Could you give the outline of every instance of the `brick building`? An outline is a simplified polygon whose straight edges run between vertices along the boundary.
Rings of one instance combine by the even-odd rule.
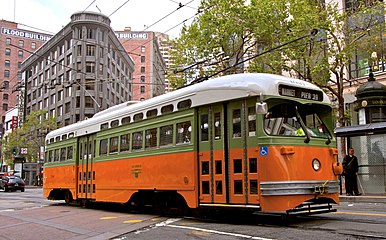
[[[7,110],[11,109],[18,105],[19,95],[18,87],[21,81],[22,75],[20,74],[22,62],[47,41],[49,40],[51,36],[46,34],[22,29],[17,23],[4,20],[0,20],[0,95],[0,125],[4,124]],[[0,132],[2,128],[0,127]]]
[[[129,28],[125,28],[125,31],[115,31],[116,35],[122,44],[126,51],[131,57],[135,63],[135,67],[133,75],[132,98],[133,100],[142,101],[165,93],[165,75],[166,67],[165,62],[161,53],[157,36],[155,32],[143,31],[141,32],[137,31],[133,31]]]

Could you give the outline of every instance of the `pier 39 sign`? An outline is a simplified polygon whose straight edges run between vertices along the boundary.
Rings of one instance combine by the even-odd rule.
[[[51,36],[27,31],[23,30],[15,29],[4,28],[4,26],[1,31],[2,33],[2,34],[15,36],[18,37],[29,38],[27,39],[37,40],[45,42],[48,41],[51,37]]]

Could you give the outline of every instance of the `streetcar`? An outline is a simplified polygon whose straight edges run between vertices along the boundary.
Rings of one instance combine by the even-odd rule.
[[[53,200],[63,200],[67,203],[112,202],[138,207],[150,206],[165,209],[213,209],[230,208],[250,209],[256,212],[275,212],[289,214],[311,214],[335,211],[333,205],[339,203],[339,175],[343,170],[337,159],[336,141],[333,135],[333,121],[331,104],[327,95],[318,87],[308,82],[279,75],[258,73],[244,73],[218,77],[194,84],[142,102],[127,102],[99,112],[91,118],[49,132],[46,137],[46,149],[44,169],[44,197]]]

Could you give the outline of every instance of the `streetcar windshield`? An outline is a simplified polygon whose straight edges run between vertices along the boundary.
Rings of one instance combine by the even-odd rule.
[[[292,104],[280,104],[269,109],[268,113],[265,116],[265,131],[270,135],[295,136],[303,137],[307,135],[310,137],[321,138],[331,138],[331,135],[327,129],[325,124],[322,120],[321,116],[317,113],[317,109],[305,106]]]

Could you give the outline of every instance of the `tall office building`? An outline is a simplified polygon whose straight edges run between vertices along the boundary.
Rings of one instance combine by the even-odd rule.
[[[23,62],[22,71],[24,72],[25,82],[24,116],[37,109],[48,109],[48,116],[56,116],[61,127],[92,117],[95,113],[121,103],[132,100],[131,85],[134,68],[134,64],[117,38],[110,25],[110,19],[103,14],[91,12],[79,12],[73,14],[69,23],[34,54]]]
[[[19,24],[17,23],[4,20],[0,20],[0,96],[0,125],[5,124],[5,116],[7,111],[16,107],[19,101],[19,93],[18,88],[22,79],[21,70],[22,62],[33,52],[43,45],[47,41],[49,40],[51,36],[43,33],[31,31],[20,28]],[[0,135],[2,134],[1,130],[4,127],[0,126]]]
[[[125,31],[115,31],[116,35],[124,47],[135,63],[135,69],[133,74],[132,99],[142,101],[165,93],[165,62],[161,53],[158,42],[156,33],[147,31],[133,31],[129,28],[125,28]]]
[[[170,71],[173,64],[173,60],[171,56],[172,46],[169,37],[169,35],[163,33],[157,32],[156,34],[159,47],[161,54],[165,62],[165,68],[166,66],[165,72]],[[169,86],[169,81],[166,76],[165,79],[165,92],[169,92],[174,90]]]

